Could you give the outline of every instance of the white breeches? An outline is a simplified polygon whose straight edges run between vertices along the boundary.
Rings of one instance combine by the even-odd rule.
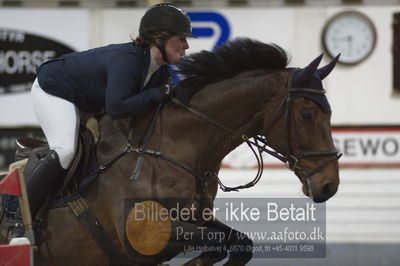
[[[31,94],[32,94],[34,110],[36,116],[48,142],[50,149],[55,151],[59,157],[61,166],[66,170],[70,166],[74,158],[76,151],[78,136],[79,125],[80,121],[78,108],[72,103],[63,99],[49,94],[43,91],[36,79],[32,86]]]

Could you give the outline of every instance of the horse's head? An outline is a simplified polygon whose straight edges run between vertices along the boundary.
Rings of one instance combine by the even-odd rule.
[[[204,145],[211,148],[204,153],[209,158],[214,149],[218,151],[215,161],[220,160],[244,140],[250,145],[255,145],[261,151],[265,151],[286,162],[301,180],[304,193],[319,202],[325,201],[336,193],[339,183],[337,155],[332,139],[330,123],[331,109],[325,96],[322,81],[331,71],[337,62],[337,57],[325,67],[318,68],[322,55],[317,58],[303,69],[287,69],[288,57],[284,50],[278,46],[244,38],[239,38],[226,43],[213,52],[204,51],[191,55],[179,64],[180,73],[188,77],[183,83],[181,91],[196,96],[191,103],[196,109],[205,110],[213,119],[195,112],[196,116],[200,117],[210,125],[210,135],[205,135],[205,125],[202,125],[204,139],[215,139],[215,126],[237,137],[227,140],[223,139],[224,146],[218,149],[211,145]],[[251,136],[276,150],[275,152],[250,141],[246,136]],[[254,185],[258,179],[244,186],[224,189],[232,190]],[[267,141],[260,139],[259,135],[265,136]],[[198,136],[197,129],[193,135]],[[228,131],[226,125],[230,125]],[[226,138],[225,134],[220,138]]]
[[[341,156],[336,152],[332,138],[330,125],[331,109],[325,94],[322,84],[322,80],[329,74],[336,64],[338,56],[327,65],[318,69],[318,66],[322,58],[322,55],[312,61],[306,68],[292,70],[289,76],[282,102],[273,118],[274,122],[270,120],[266,121],[264,127],[264,132],[272,147],[282,154],[287,162],[289,168],[294,171],[301,181],[303,185],[303,191],[305,195],[311,197],[316,202],[324,202],[336,193],[339,184],[338,163],[337,159]]]

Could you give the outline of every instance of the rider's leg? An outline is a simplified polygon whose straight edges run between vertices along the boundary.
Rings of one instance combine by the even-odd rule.
[[[62,183],[67,171],[61,167],[57,153],[55,151],[51,150],[45,157],[40,160],[33,170],[27,177],[26,185],[32,218],[34,218],[40,209],[46,199],[50,193],[58,188]]]
[[[76,106],[70,102],[55,96],[46,93],[41,88],[36,79],[31,90],[35,114],[44,133],[48,142],[51,151],[34,166],[32,172],[27,178],[27,189],[31,212],[33,218],[40,208],[50,192],[62,182],[68,168],[72,162],[75,155],[78,137],[79,121],[79,112]]]
[[[36,79],[32,87],[32,95],[35,114],[44,133],[48,142],[51,151],[42,159],[31,175],[27,177],[27,188],[32,215],[34,217],[49,193],[55,187],[62,181],[66,171],[74,159],[77,144],[79,125],[79,112],[77,108],[73,103],[58,97],[49,94],[43,91]]]
[[[33,169],[27,177],[26,182],[26,186],[31,214],[32,218],[34,218],[42,206],[48,195],[58,187],[62,182],[67,171],[61,167],[57,153],[55,151],[51,150],[46,156],[35,163],[36,165],[32,166]],[[13,217],[13,221],[17,226],[11,232],[10,238],[21,237],[24,235],[25,231],[22,226],[22,218],[19,209]],[[29,161],[27,166],[29,168]]]
[[[75,155],[78,137],[79,123],[80,123],[79,116],[79,110],[73,103],[58,97],[49,94],[43,91],[36,80],[32,87],[32,95],[35,114],[42,129],[45,135],[51,150],[55,151],[59,157],[60,163],[63,169],[68,169],[73,160]]]

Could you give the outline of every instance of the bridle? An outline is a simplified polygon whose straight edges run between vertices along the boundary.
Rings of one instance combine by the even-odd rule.
[[[285,89],[285,96],[274,113],[271,120],[263,134],[266,135],[280,118],[283,112],[285,123],[285,136],[287,145],[286,146],[286,154],[281,154],[268,148],[268,143],[265,137],[257,136],[252,140],[245,135],[241,135],[231,129],[212,119],[206,115],[174,98],[173,102],[185,108],[198,117],[219,127],[231,134],[242,138],[248,145],[251,148],[257,159],[258,165],[258,172],[255,178],[248,184],[235,187],[227,187],[218,179],[219,185],[223,191],[236,191],[239,189],[248,188],[255,185],[259,180],[263,171],[263,160],[261,154],[265,152],[285,163],[288,169],[292,171],[298,170],[302,182],[306,181],[310,185],[309,177],[320,171],[331,162],[339,159],[342,155],[335,150],[327,151],[302,151],[296,156],[293,151],[292,147],[291,128],[291,105],[293,100],[292,93],[297,92],[301,92],[313,94],[325,94],[325,90],[318,90],[307,88],[293,88],[292,86],[294,74],[297,69],[293,69],[290,74]],[[328,157],[328,158],[309,171],[306,171],[299,166],[299,161],[311,157]]]
[[[303,175],[299,178],[304,179],[308,179],[314,174],[319,171],[332,161],[337,160],[342,156],[336,150],[328,151],[313,151],[309,152],[305,151],[301,151],[298,156],[295,156],[292,148],[291,127],[291,106],[293,99],[292,95],[296,92],[302,92],[312,94],[317,94],[322,95],[327,92],[324,90],[318,90],[307,88],[293,88],[292,86],[294,74],[296,69],[294,69],[290,74],[285,89],[285,95],[282,101],[276,110],[267,128],[263,133],[265,136],[269,132],[276,122],[280,117],[281,109],[284,109],[283,112],[285,123],[285,136],[287,145],[286,146],[286,155],[282,155],[276,152],[270,154],[285,163],[288,169],[293,171],[296,170],[303,170]],[[311,157],[319,157],[317,156],[330,157],[306,173],[298,164],[300,160]],[[255,138],[267,145],[266,139],[258,136]]]

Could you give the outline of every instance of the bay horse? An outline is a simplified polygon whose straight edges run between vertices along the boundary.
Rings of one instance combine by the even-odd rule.
[[[300,69],[287,68],[289,59],[284,50],[276,45],[245,38],[238,38],[221,46],[213,52],[203,51],[184,58],[178,66],[178,71],[187,78],[175,89],[175,100],[141,116],[113,121],[107,115],[99,121],[100,138],[96,149],[98,162],[112,161],[88,187],[84,199],[85,203],[96,218],[96,225],[101,225],[109,241],[109,247],[120,253],[124,259],[111,258],[107,246],[102,248],[81,225],[70,207],[66,206],[50,209],[42,230],[42,238],[36,260],[36,265],[156,265],[167,261],[180,253],[187,242],[201,242],[198,236],[187,241],[179,240],[171,233],[164,239],[164,231],[142,227],[133,231],[136,235],[127,236],[129,228],[127,221],[126,198],[154,199],[188,199],[202,208],[213,205],[219,185],[218,172],[223,158],[243,142],[253,143],[258,150],[267,152],[282,160],[299,177],[304,194],[317,202],[324,202],[335,194],[339,186],[338,156],[332,140],[330,121],[331,111],[321,82],[334,68],[337,57],[324,67],[318,68],[322,55],[313,60],[308,66]],[[190,230],[196,231],[196,226],[201,224],[207,232],[230,232],[231,228],[215,219],[208,221],[182,221],[176,222]],[[227,251],[217,252],[204,252],[184,265],[212,265],[228,256]],[[252,257],[251,249],[243,252],[231,251],[226,265],[245,265]],[[240,239],[233,237],[220,242],[207,244],[228,246],[235,244],[251,246],[253,241],[245,237]],[[126,241],[127,237],[137,239],[138,246]],[[132,178],[131,174],[136,169],[137,178]],[[151,250],[162,243],[156,253]],[[145,142],[143,136],[149,136]],[[155,230],[156,236],[150,231]]]

